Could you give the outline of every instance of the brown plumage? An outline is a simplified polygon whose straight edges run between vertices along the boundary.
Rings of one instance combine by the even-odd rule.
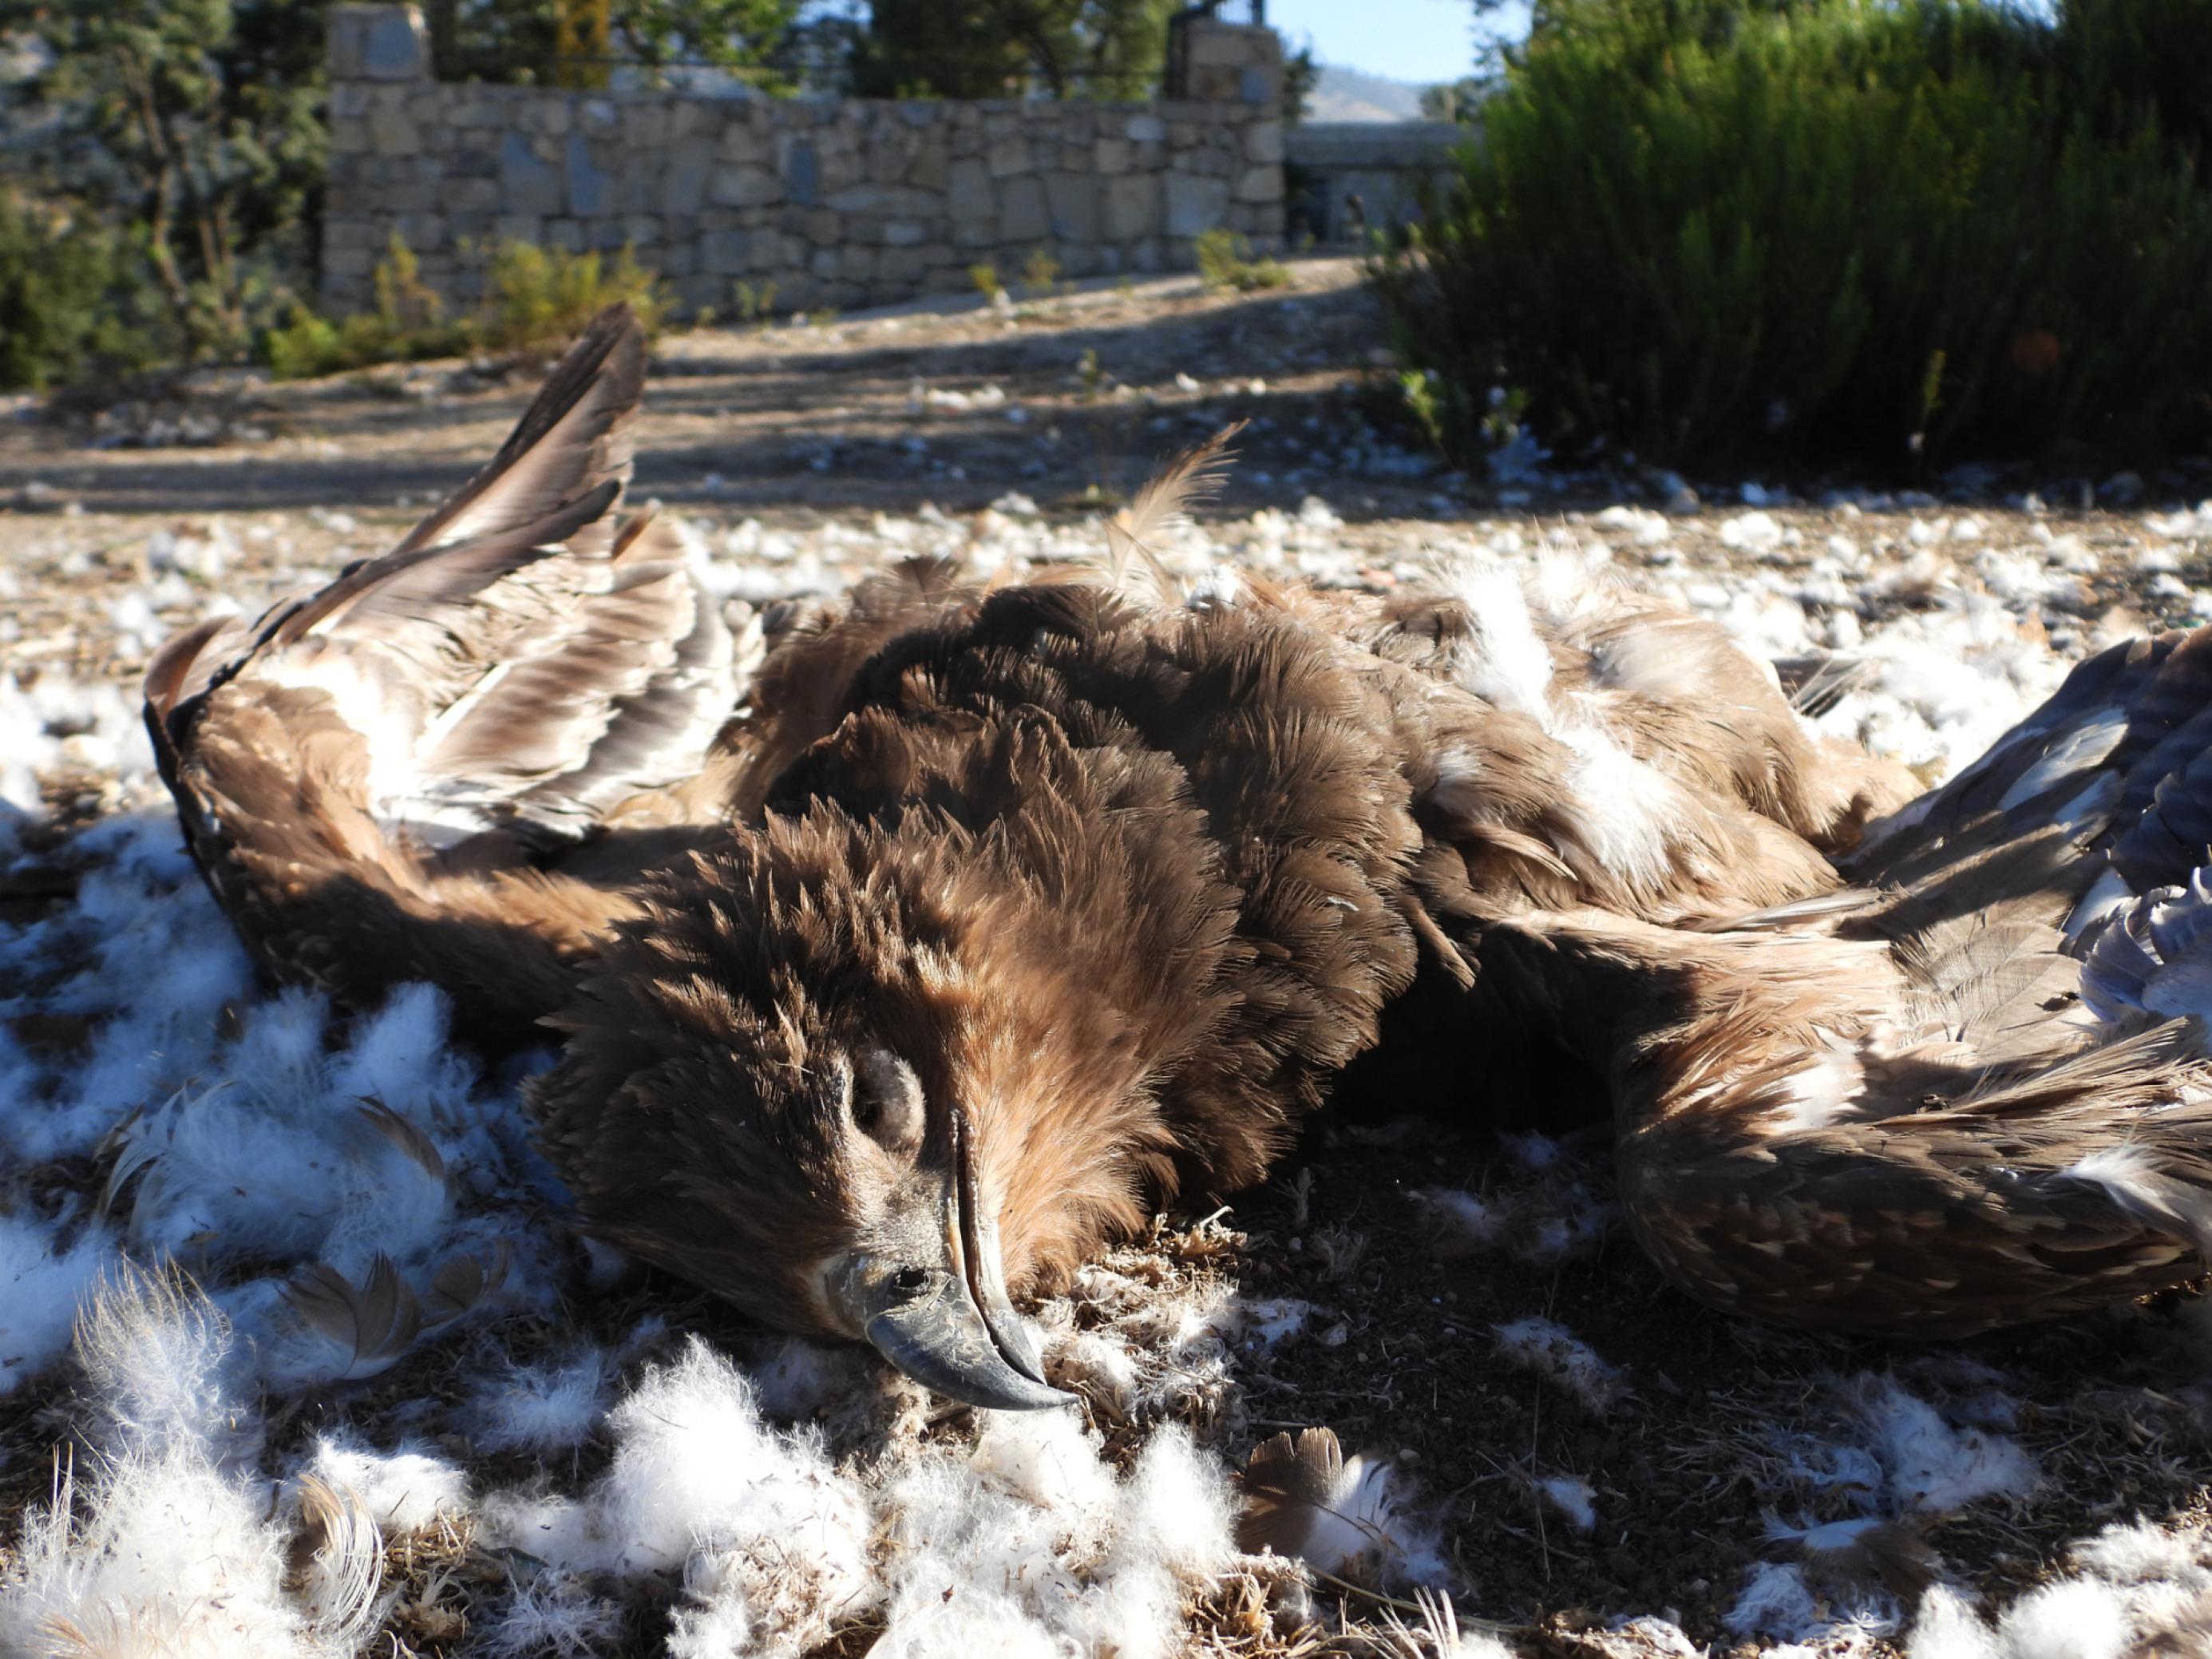
[[[992,1405],[1054,1399],[1009,1295],[1054,1282],[1167,1195],[1256,1181],[1344,1066],[1382,1038],[1580,1064],[1611,1092],[1632,1224],[1677,1283],[1719,1306],[1790,1322],[1935,1334],[2045,1316],[2174,1281],[2196,1270],[2208,1164],[2191,1025],[2161,1016],[2188,999],[2197,900],[2136,902],[2203,856],[2191,772],[2212,725],[2212,642],[2166,639],[2093,664],[1977,769],[1921,805],[1899,770],[1806,734],[1772,677],[1709,625],[1613,588],[1467,567],[1395,600],[1249,583],[1182,601],[1146,543],[1219,449],[1188,457],[1129,512],[1104,575],[987,590],[940,563],[897,567],[809,617],[781,617],[755,671],[647,520],[617,520],[644,357],[634,324],[612,313],[573,351],[494,464],[392,553],[260,619],[184,635],[148,671],[148,715],[195,858],[264,963],[360,1001],[407,977],[441,982],[479,1042],[524,1041],[542,1017],[565,1046],[529,1097],[588,1227],[791,1329],[866,1338],[933,1387]],[[2096,882],[2125,915],[2062,923]]]

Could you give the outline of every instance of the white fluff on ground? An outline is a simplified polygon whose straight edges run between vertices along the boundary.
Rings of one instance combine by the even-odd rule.
[[[265,995],[180,849],[130,700],[113,687],[0,676],[0,861],[42,818],[41,783],[65,766],[100,775],[122,805],[73,843],[84,876],[73,900],[30,926],[0,925],[0,1011],[84,1022],[83,1045],[48,1053],[0,1030],[0,1395],[64,1403],[70,1322],[106,1271],[112,1282],[76,1345],[83,1369],[70,1423],[88,1449],[53,1495],[1,1534],[0,1652],[44,1652],[70,1631],[118,1651],[325,1656],[362,1651],[381,1613],[370,1540],[455,1522],[506,1553],[509,1580],[479,1597],[468,1642],[487,1656],[605,1652],[648,1579],[673,1601],[667,1649],[680,1658],[798,1652],[860,1620],[881,1622],[878,1656],[1110,1652],[1131,1659],[1180,1650],[1190,1601],[1234,1560],[1226,1460],[1259,1436],[1240,1418],[1247,1383],[1298,1344],[1341,1332],[1340,1316],[1291,1297],[1248,1297],[1212,1278],[1168,1284],[1109,1258],[1040,1310],[1053,1364],[1084,1381],[1130,1448],[1125,1472],[1073,1414],[986,1418],[968,1443],[861,1353],[771,1341],[741,1363],[648,1323],[617,1338],[566,1319],[563,1295],[599,1295],[504,1074],[488,1079],[450,1042],[438,995],[414,987],[349,1024],[299,992]],[[1813,546],[1760,510],[1733,520],[1744,568],[1692,569],[1662,514],[1622,507],[1582,532],[1439,527],[1427,539],[1449,554],[1601,566],[1607,535],[1657,584],[1772,654],[1844,647],[1866,666],[1817,725],[1939,772],[1969,757],[2063,675],[2042,617],[2079,597],[2078,550],[1988,545],[1949,528],[1908,547],[1838,533]],[[1998,1375],[1840,1380],[1763,1449],[1778,1512],[1884,1518],[2033,1501],[2037,1469],[2006,1419]],[[2008,1606],[1980,1609],[1938,1587],[1910,1627],[1914,1659],[2096,1659],[2212,1589],[2203,1540],[2120,1528],[2076,1546],[2065,1577]],[[971,520],[933,514],[800,533],[743,525],[705,538],[718,593],[762,599],[833,586],[882,550],[973,552],[987,570],[1091,552],[1092,532],[1008,505]],[[1474,1243],[1551,1261],[1597,1246],[1608,1213],[1543,1142],[1501,1192],[1434,1196]],[[1341,580],[1354,574],[1334,514],[1318,503],[1166,536],[1163,558],[1195,581],[1226,567]],[[1455,1580],[1432,1517],[1392,1462],[1363,1465],[1346,1502],[1346,1553],[1393,1538],[1390,1579],[1409,1589]],[[1735,1591],[1732,1628],[1840,1654],[1872,1623],[1794,1561],[1772,1560]],[[1601,1415],[1644,1409],[1623,1373],[1556,1322],[1528,1319],[1496,1333],[1545,1401]],[[1615,1549],[1604,1470],[1521,1475],[1552,1531]],[[133,650],[197,597],[177,573],[228,556],[174,543],[107,624]],[[384,1369],[431,1350],[455,1364],[454,1387],[369,1413],[356,1407]],[[118,1170],[109,1216],[17,1176],[58,1159]],[[1603,1633],[1624,1654],[1694,1652],[1671,1620],[1646,1615]],[[216,1288],[201,1299],[115,1265],[123,1252],[191,1263]],[[1504,1645],[1438,1622],[1417,1650],[1499,1659]],[[373,1316],[378,1273],[422,1314],[420,1334]],[[316,1431],[272,1450],[265,1423],[308,1400]],[[296,1545],[321,1539],[321,1559],[290,1575]]]

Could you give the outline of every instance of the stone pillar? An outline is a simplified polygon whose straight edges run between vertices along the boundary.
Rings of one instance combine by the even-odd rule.
[[[428,33],[420,10],[410,4],[340,4],[331,9],[327,36],[330,78],[333,84],[352,82],[386,82],[428,81],[432,76]]]
[[[1285,198],[1281,98],[1285,77],[1280,38],[1264,24],[1231,25],[1204,14],[1183,13],[1172,21],[1166,93],[1169,99],[1212,105],[1235,125],[1237,153],[1230,158],[1225,179],[1170,179],[1169,234],[1187,239],[1219,224],[1246,236],[1258,252],[1273,252],[1283,246]]]
[[[1168,88],[1169,97],[1279,107],[1284,83],[1283,55],[1279,39],[1271,28],[1256,25],[1232,25],[1200,15],[1182,21],[1182,36],[1175,64],[1176,83]]]
[[[427,33],[419,10],[408,4],[339,4],[329,12],[326,40],[330,76],[328,185],[322,229],[321,307],[334,318],[366,308],[374,298],[374,265],[384,254],[395,224],[396,195],[415,186],[416,181],[397,176],[395,157],[418,148],[409,100],[429,88],[433,74]]]

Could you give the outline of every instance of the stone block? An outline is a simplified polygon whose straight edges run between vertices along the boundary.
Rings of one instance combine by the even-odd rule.
[[[325,253],[335,251],[376,250],[382,246],[387,234],[379,218],[363,214],[325,215],[323,244]]]
[[[841,212],[883,216],[898,215],[909,216],[929,214],[941,210],[942,202],[935,194],[894,185],[860,185],[828,195],[824,204]]]
[[[1045,181],[1051,232],[1054,237],[1066,241],[1089,241],[1096,239],[1099,232],[1101,181],[1095,177],[1081,173],[1063,172],[1048,174]]]
[[[559,248],[570,252],[586,252],[586,240],[584,225],[572,218],[552,218],[544,222],[540,246]]]
[[[1100,174],[1110,176],[1127,173],[1130,167],[1132,157],[1131,147],[1126,140],[1116,138],[1101,138],[1095,143],[1095,168]]]
[[[564,165],[565,190],[569,212],[580,218],[597,217],[617,210],[615,183],[600,163],[591,143],[581,130],[571,131],[565,145]]]
[[[813,206],[820,197],[822,172],[819,151],[814,138],[785,135],[779,142],[779,169],[787,194],[793,201],[805,206]]]
[[[867,145],[865,177],[871,182],[880,185],[895,185],[906,177],[915,148],[910,134],[899,133],[875,137]]]
[[[623,106],[622,125],[624,143],[635,149],[652,149],[665,145],[670,140],[670,110],[659,102],[631,102]]]
[[[1248,161],[1257,164],[1279,164],[1284,159],[1284,128],[1278,119],[1254,123],[1246,129],[1243,135],[1243,155]]]
[[[658,192],[660,206],[668,213],[689,215],[697,212],[706,198],[707,185],[714,168],[714,147],[712,140],[694,135],[674,142],[662,159]]]
[[[852,281],[863,282],[870,280],[875,273],[877,255],[873,248],[848,243],[840,249],[836,272],[821,272],[824,275],[837,275]]]
[[[1006,242],[1024,243],[1039,240],[1049,233],[1050,222],[1042,182],[1035,177],[1016,177],[1005,179],[1000,189],[1000,239]]]
[[[992,142],[987,149],[986,159],[990,175],[995,179],[1002,179],[1032,171],[1033,162],[1030,143],[1026,137],[1017,134]]]
[[[956,222],[985,220],[995,215],[997,204],[989,173],[981,161],[974,160],[956,161],[951,165],[948,198],[951,215]]]
[[[428,39],[421,14],[411,5],[348,5],[331,9],[326,38],[330,76],[333,82],[367,81],[392,82],[428,81],[431,74]]]
[[[841,240],[842,217],[832,209],[813,209],[805,213],[799,232],[811,246],[817,247],[832,246]]]
[[[443,187],[444,205],[452,212],[495,212],[500,206],[498,185],[494,179],[487,178],[464,178],[453,179]]]
[[[446,171],[453,178],[489,180],[496,179],[499,172],[498,158],[493,151],[483,148],[470,146],[455,149],[446,158]]]
[[[1183,173],[1170,173],[1166,179],[1165,232],[1170,237],[1194,238],[1220,225],[1225,218],[1231,197],[1227,180]]]
[[[375,193],[374,206],[382,212],[416,213],[433,211],[438,208],[446,192],[435,181],[411,180],[384,185]]]
[[[1240,174],[1234,190],[1235,200],[1244,203],[1267,203],[1282,200],[1285,194],[1284,172],[1279,165],[1248,167]]]
[[[832,194],[860,185],[865,182],[860,153],[857,149],[842,144],[830,143],[819,145],[819,166],[816,185],[816,200],[823,199]]]
[[[421,148],[419,129],[407,113],[404,99],[388,92],[374,100],[367,121],[372,146],[377,153],[386,155],[401,155],[418,154]]]
[[[1127,174],[1108,180],[1103,198],[1102,232],[1107,241],[1126,243],[1158,234],[1160,228],[1160,185],[1158,177],[1147,174]]]
[[[720,276],[734,276],[745,272],[749,239],[744,232],[736,230],[709,231],[701,240],[699,251],[702,269],[707,273]]]
[[[1158,113],[1145,112],[1131,115],[1127,121],[1126,136],[1133,143],[1164,143],[1168,135],[1167,122]]]
[[[757,207],[773,204],[784,198],[785,179],[762,167],[745,166],[726,166],[715,168],[708,191],[708,199],[723,207]]]
[[[495,223],[494,233],[499,241],[519,241],[532,246],[540,245],[544,240],[543,221],[538,216],[510,212],[500,215]]]
[[[885,222],[883,227],[883,240],[888,247],[904,248],[918,246],[927,240],[927,228],[919,221],[894,219]]]
[[[921,280],[926,269],[926,261],[917,247],[885,248],[878,258],[876,274],[878,281],[902,290],[909,290]]]
[[[622,222],[623,238],[626,242],[640,247],[658,244],[661,239],[663,227],[661,220],[656,216],[647,214],[633,214],[625,216]]]
[[[906,181],[914,187],[937,192],[944,191],[947,185],[949,167],[948,147],[942,134],[926,135],[916,147],[907,168]]]
[[[503,204],[507,213],[540,216],[556,214],[562,210],[564,197],[560,171],[538,156],[529,141],[520,133],[510,131],[503,139],[500,154],[500,180]]]

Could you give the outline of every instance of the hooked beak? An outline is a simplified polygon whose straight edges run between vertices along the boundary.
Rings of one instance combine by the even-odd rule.
[[[1073,1397],[1045,1382],[1036,1332],[1012,1306],[1006,1291],[997,1227],[980,1201],[966,1118],[957,1106],[951,1113],[951,1172],[933,1204],[919,1203],[900,1222],[890,1249],[854,1254],[830,1277],[828,1291],[849,1325],[901,1370],[939,1394],[972,1406],[1009,1410],[1038,1409],[1065,1404]]]

